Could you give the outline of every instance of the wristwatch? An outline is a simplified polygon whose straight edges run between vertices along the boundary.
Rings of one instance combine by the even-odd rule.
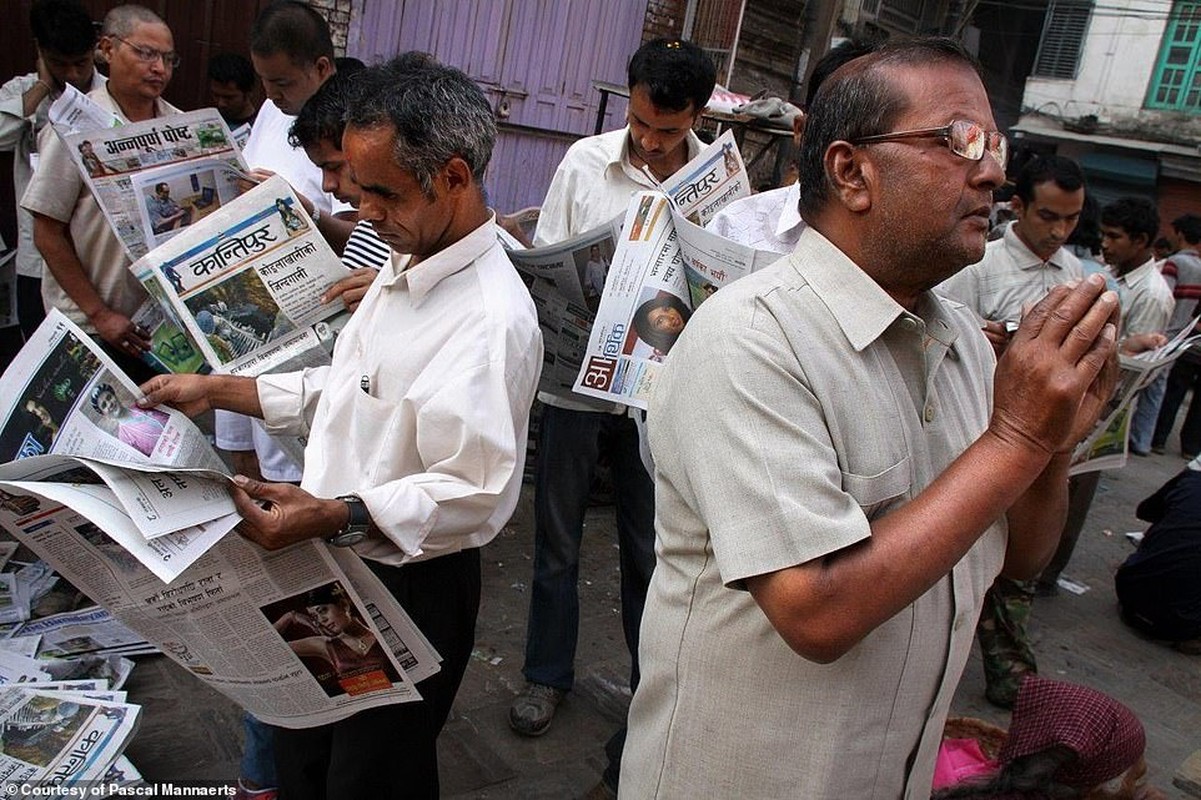
[[[336,499],[346,503],[349,513],[347,524],[332,535],[326,540],[329,544],[340,547],[348,547],[359,543],[366,539],[371,522],[370,514],[364,502],[357,495],[349,494],[336,497]]]

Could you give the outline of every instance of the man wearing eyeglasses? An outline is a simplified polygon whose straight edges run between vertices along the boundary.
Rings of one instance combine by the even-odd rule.
[[[34,242],[48,266],[41,291],[47,308],[56,307],[100,341],[105,350],[134,380],[144,380],[155,374],[139,357],[150,345],[149,332],[134,324],[130,317],[148,296],[128,268],[130,261],[61,141],[48,128],[40,138],[41,162],[21,202],[34,218]],[[181,112],[160,98],[179,62],[170,29],[155,13],[139,5],[122,5],[111,10],[104,19],[99,49],[109,66],[109,82],[88,94],[91,99],[126,122],[137,122]]]
[[[999,572],[1028,577],[1049,557],[1065,508],[1069,448],[1097,416],[1115,380],[1116,298],[1099,278],[1057,290],[1027,316],[999,364],[970,312],[929,290],[983,254],[992,192],[1003,180],[1007,153],[973,60],[950,39],[921,39],[887,44],[835,71],[814,99],[802,143],[800,211],[809,225],[785,259],[716,293],[695,313],[659,374],[647,422],[656,469],[657,555],[641,632],[642,681],[632,700],[620,788],[628,797],[792,797],[866,800],[928,797],[945,717],[966,659],[984,591]]]

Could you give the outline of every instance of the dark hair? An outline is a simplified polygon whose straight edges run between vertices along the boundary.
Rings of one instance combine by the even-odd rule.
[[[482,185],[483,176],[491,157],[496,135],[495,118],[490,104],[478,85],[459,69],[439,64],[425,53],[406,53],[382,65],[370,67],[354,76],[354,90],[345,118],[348,127],[365,128],[391,126],[396,131],[393,158],[397,164],[411,172],[427,196],[432,198],[434,177],[452,158],[459,157],[468,165],[477,184]]]
[[[335,54],[329,27],[321,15],[304,3],[293,0],[278,0],[260,12],[251,29],[250,38],[251,53],[262,56],[269,56],[283,52],[296,64],[312,64],[324,56],[334,65]]]
[[[1052,181],[1062,190],[1068,192],[1074,192],[1085,186],[1084,176],[1079,166],[1074,160],[1062,156],[1052,155],[1034,157],[1024,165],[1016,177],[1014,194],[1027,204],[1034,200],[1035,186]]]
[[[334,59],[336,71],[351,74],[361,71],[366,68],[366,64],[361,60],[357,58],[348,56],[341,56]]]
[[[1013,799],[1040,800],[1079,797],[1080,793],[1073,788],[1057,781],[1055,775],[1066,764],[1070,764],[1078,760],[1078,755],[1065,745],[1052,745],[1044,750],[1015,759],[996,774],[987,778],[965,781],[933,793],[933,800],[962,800],[1004,797]]]
[[[96,44],[97,36],[95,23],[78,0],[34,0],[30,12],[30,26],[38,46],[46,51],[65,56],[81,55],[92,51]]]
[[[1201,216],[1191,213],[1187,213],[1173,220],[1171,224],[1174,230],[1187,242],[1194,245],[1201,243]]]
[[[101,382],[94,387],[90,394],[90,402],[95,410],[100,411],[99,402],[100,397],[106,394],[110,395],[118,399],[114,387],[110,384],[105,382]]]
[[[690,108],[697,114],[707,105],[716,82],[716,70],[712,61],[701,48],[690,42],[677,39],[658,38],[643,44],[632,57],[628,65],[628,87],[631,91],[637,86],[645,87],[654,106],[659,109],[671,112],[679,112]]]
[[[1101,251],[1100,211],[1097,202],[1091,194],[1086,193],[1084,202],[1075,228],[1065,241],[1068,246],[1078,246],[1086,248],[1090,254],[1097,254]]]
[[[157,193],[161,187],[161,189],[165,189],[169,191],[169,187],[168,183],[164,182],[159,182],[154,185],[153,189]]]
[[[679,333],[668,333],[655,330],[651,326],[649,317],[651,312],[656,309],[675,309],[680,315],[682,320],[686,323],[690,317],[692,312],[684,302],[674,295],[668,294],[663,294],[643,302],[636,310],[631,321],[632,326],[638,337],[662,353],[666,355],[678,339]]]
[[[349,608],[350,600],[341,586],[337,582],[316,587],[308,591],[305,596],[305,607],[311,607],[317,605],[340,605]]]
[[[1122,228],[1132,240],[1141,236],[1145,238],[1145,244],[1149,247],[1154,240],[1159,230],[1159,216],[1155,204],[1143,197],[1126,196],[1119,199],[1103,208],[1101,212],[1101,225]]]
[[[345,123],[345,117],[349,107],[354,73],[339,71],[333,75],[306,101],[289,130],[288,142],[294,149],[315,145],[322,140],[327,140],[340,150]]]
[[[209,59],[207,73],[210,80],[220,83],[233,83],[239,91],[246,93],[252,90],[256,81],[256,76],[251,62],[245,56],[235,53],[220,53]]]
[[[805,102],[806,110],[811,105],[817,92],[828,77],[834,73],[837,69],[855,59],[873,52],[879,48],[879,43],[855,39],[848,39],[831,49],[816,63],[808,81]]]
[[[946,37],[916,37],[886,43],[870,53],[854,59],[836,70],[819,88],[809,109],[798,158],[799,171],[801,176],[799,208],[803,216],[813,215],[822,209],[828,199],[830,184],[825,168],[825,153],[835,141],[852,141],[865,136],[886,133],[894,121],[906,108],[907,99],[889,75],[889,67],[912,67],[943,63],[962,65],[979,75],[978,63],[957,41]]]

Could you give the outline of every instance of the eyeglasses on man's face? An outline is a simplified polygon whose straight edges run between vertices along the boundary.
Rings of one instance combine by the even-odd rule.
[[[856,145],[924,138],[941,138],[954,155],[973,161],[980,161],[986,153],[992,156],[1004,171],[1007,166],[1009,151],[1006,136],[998,131],[987,131],[978,124],[963,120],[955,120],[947,126],[894,132],[860,137],[849,142]]]
[[[131,49],[139,61],[149,64],[154,62],[161,58],[165,67],[173,69],[179,66],[181,62],[180,56],[175,51],[162,51],[152,48],[135,44],[121,37],[110,34],[111,38],[115,39],[124,44]]]

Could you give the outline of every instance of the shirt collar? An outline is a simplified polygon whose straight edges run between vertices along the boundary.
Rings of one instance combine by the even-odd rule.
[[[928,291],[919,296],[916,314],[906,310],[856,264],[820,233],[811,227],[805,227],[793,253],[787,257],[795,270],[804,278],[815,294],[827,307],[855,351],[860,352],[877,340],[898,321],[917,320],[924,322],[927,335],[950,349],[958,335],[943,300],[937,294]]]
[[[804,222],[799,211],[800,185],[799,180],[789,186],[784,196],[782,209],[774,232],[777,237],[782,237]]]
[[[1069,263],[1066,252],[1062,246],[1045,261],[1032,251],[1018,235],[1015,230],[1016,222],[1010,222],[1004,233],[1004,245],[1020,269],[1025,270],[1037,268],[1047,265],[1060,269],[1065,269]]]
[[[387,287],[404,282],[414,303],[418,303],[442,281],[460,271],[483,256],[493,247],[500,247],[495,231],[495,216],[491,213],[486,222],[449,246],[413,266],[409,257],[393,253],[389,262],[383,269],[381,274],[382,286]]]
[[[605,142],[605,152],[607,160],[606,168],[615,167],[622,170],[633,180],[655,190],[660,184],[644,171],[636,168],[630,163],[629,154],[630,129],[627,124],[621,136],[610,142]],[[689,130],[685,139],[687,146],[687,153],[686,164],[698,155],[705,146],[693,130]]]
[[[1149,278],[1156,269],[1156,263],[1154,258],[1152,257],[1138,267],[1119,278],[1128,286],[1133,288]]]

